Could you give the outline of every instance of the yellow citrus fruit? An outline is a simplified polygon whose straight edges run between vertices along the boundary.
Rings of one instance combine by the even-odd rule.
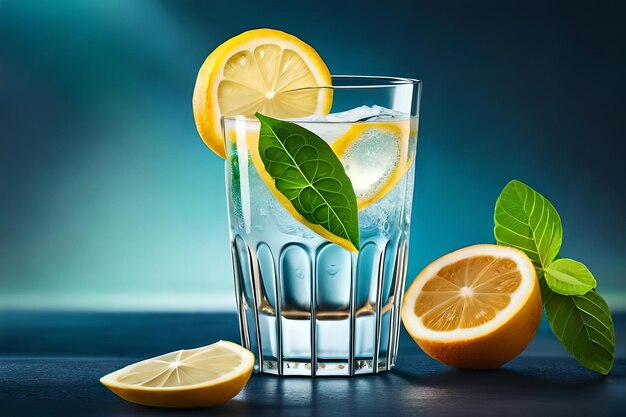
[[[513,359],[523,351],[532,339],[540,323],[542,308],[539,286],[535,270],[529,258],[523,252],[510,247],[484,244],[472,246],[447,254],[428,265],[415,279],[407,291],[402,308],[402,320],[407,331],[422,349],[430,356],[446,364],[459,368],[480,369],[496,368]]]
[[[250,378],[254,363],[254,355],[246,349],[236,344],[224,340],[207,346],[189,350],[176,351],[130,365],[101,378],[100,382],[123,399],[134,403],[151,406],[181,408],[208,407],[224,403],[239,393]]]
[[[193,110],[197,128],[205,144],[221,157],[225,158],[224,143],[221,132],[220,117],[241,115],[251,117],[257,112],[276,118],[293,118],[316,114],[327,114],[332,106],[332,88],[310,88],[313,87],[330,87],[332,83],[330,72],[316,51],[310,46],[294,36],[277,30],[269,29],[257,29],[245,32],[228,40],[213,51],[207,58],[200,69],[193,94]]]
[[[408,158],[408,150],[410,130],[410,120],[405,120],[389,122],[368,122],[356,123],[330,145],[342,162],[355,190],[359,210],[382,198],[404,177],[410,165]]]

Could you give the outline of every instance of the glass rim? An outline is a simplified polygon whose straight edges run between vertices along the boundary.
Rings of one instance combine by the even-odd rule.
[[[388,88],[394,88],[402,86],[421,86],[422,81],[417,79],[403,77],[387,76],[353,75],[342,75],[331,75],[333,85],[329,86],[325,86],[303,87],[284,91],[283,93],[299,92],[300,91],[324,89],[339,90],[379,89]],[[253,117],[238,115],[227,116],[221,115],[220,120],[227,120],[231,121],[242,120],[249,120],[258,121]],[[352,80],[356,82],[343,85],[334,85],[334,80]],[[336,122],[321,121],[317,123],[338,123]]]
[[[301,89],[331,88],[332,89],[345,89],[378,88],[391,88],[402,85],[414,85],[421,84],[421,80],[405,77],[370,75],[347,75],[342,74],[338,75],[331,75],[331,80],[359,80],[364,81],[361,83],[357,83],[342,85],[335,85],[334,83],[330,86],[307,87]],[[370,81],[377,83],[368,84],[364,82]],[[287,91],[295,91],[295,89]]]

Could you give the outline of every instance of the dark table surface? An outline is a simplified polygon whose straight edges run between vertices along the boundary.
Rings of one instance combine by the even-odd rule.
[[[531,416],[542,415],[593,416],[626,415],[626,356],[624,346],[626,331],[626,315],[616,315],[617,357],[612,373],[605,377],[586,370],[578,365],[555,340],[544,322],[532,343],[522,355],[502,368],[490,371],[462,371],[445,366],[425,356],[406,334],[402,333],[398,363],[394,370],[378,375],[349,378],[301,378],[254,375],[241,393],[227,404],[212,409],[190,410],[173,410],[142,407],[121,400],[98,383],[101,376],[135,361],[170,351],[204,345],[220,339],[238,341],[238,329],[235,314],[127,313],[0,312],[0,416],[169,416],[332,416],[346,415],[441,416],[465,415],[478,416]]]

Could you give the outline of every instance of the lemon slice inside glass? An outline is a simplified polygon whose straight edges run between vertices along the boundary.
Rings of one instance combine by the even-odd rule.
[[[245,32],[226,41],[210,54],[199,71],[193,95],[193,104],[194,116],[198,130],[204,142],[220,157],[225,158],[224,142],[221,135],[220,117],[241,115],[251,117],[257,112],[276,118],[295,118],[316,114],[328,114],[332,104],[332,88],[312,88],[332,85],[331,75],[324,62],[313,48],[294,36],[280,31],[269,29],[258,29]]]
[[[246,349],[236,344],[225,341],[220,341],[211,345],[194,349],[173,352],[132,364],[101,378],[100,382],[120,397],[131,402],[151,406],[184,408],[214,406],[228,401],[241,391],[250,377],[254,363],[254,355]]]
[[[347,131],[330,145],[340,159],[351,181],[357,197],[358,208],[362,209],[385,196],[404,176],[410,166],[408,155],[410,124],[409,120],[388,122],[366,122],[356,123]]]

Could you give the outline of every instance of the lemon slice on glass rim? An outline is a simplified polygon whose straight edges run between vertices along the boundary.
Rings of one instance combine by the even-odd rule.
[[[252,118],[256,112],[277,118],[295,118],[316,114],[328,114],[332,105],[332,88],[310,88],[313,87],[330,87],[332,83],[330,72],[319,55],[313,48],[296,37],[281,31],[270,29],[258,29],[245,32],[230,39],[214,50],[206,59],[199,72],[193,94],[193,106],[194,116],[199,133],[206,145],[221,157],[225,158],[224,142],[222,137],[220,117],[240,115]]]
[[[255,358],[250,351],[234,343],[226,341],[220,341],[210,345],[194,349],[176,351],[135,363],[102,377],[100,382],[123,399],[134,403],[151,406],[180,408],[207,407],[224,403],[237,395],[246,384],[252,372]]]

